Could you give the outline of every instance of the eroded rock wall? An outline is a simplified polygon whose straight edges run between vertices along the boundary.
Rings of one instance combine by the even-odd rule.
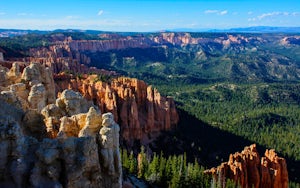
[[[114,116],[116,121],[120,124],[122,137],[127,141],[131,142],[135,139],[141,140],[145,143],[149,142],[151,138],[148,137],[148,135],[155,137],[161,130],[169,130],[175,127],[179,120],[174,101],[171,97],[164,97],[153,87],[140,80],[123,77],[116,78],[107,83],[99,81],[96,75],[91,75],[84,79],[70,79],[60,80],[57,84],[58,91],[59,90],[70,88],[80,92],[84,97],[92,101],[100,108],[102,112],[111,112]]]
[[[215,181],[219,183],[221,187],[225,187],[225,183],[227,179],[231,179],[242,187],[247,188],[264,188],[268,187],[273,188],[288,188],[288,174],[286,162],[284,158],[278,157],[276,153],[273,149],[269,150],[266,150],[264,157],[260,157],[255,144],[244,148],[243,152],[237,152],[230,155],[228,162],[223,162],[220,166],[205,171],[205,173],[212,175]]]

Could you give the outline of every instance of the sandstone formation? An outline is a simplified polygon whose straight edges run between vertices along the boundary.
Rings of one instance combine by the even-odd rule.
[[[49,139],[45,138],[41,141],[36,140],[34,137],[23,135],[23,126],[10,116],[6,117],[1,116],[1,126],[0,130],[1,140],[1,150],[0,157],[1,161],[0,168],[0,187],[73,187],[102,187],[102,177],[101,164],[99,160],[98,149],[99,147],[96,141],[93,137],[86,137],[76,138],[72,137],[64,139]],[[5,105],[9,108],[14,108],[11,106]],[[1,105],[5,104],[1,101]],[[114,187],[121,187],[120,185]]]
[[[102,123],[102,119],[100,110],[90,102],[86,101],[80,93],[70,90],[64,90],[55,102],[55,90],[53,78],[50,69],[40,64],[33,63],[28,66],[21,72],[16,62],[10,69],[0,66],[1,79],[0,88],[1,93],[0,98],[0,172],[0,187],[89,187],[110,187],[117,188],[121,187],[121,175],[120,168],[115,171],[109,170],[105,167],[101,152],[103,148],[99,132]],[[119,144],[114,144],[114,155],[119,156]],[[115,157],[114,164],[118,164],[118,168],[121,162],[119,157]],[[119,132],[115,132],[114,139],[118,142],[115,138],[119,137]],[[111,139],[109,134],[107,139]]]
[[[81,94],[72,90],[65,89],[60,95],[58,99],[56,100],[56,104],[50,104],[41,110],[41,114],[44,116],[44,120],[47,131],[48,136],[51,138],[55,138],[57,137],[62,138],[84,136],[91,136],[98,130],[101,123],[100,112],[97,112],[94,105],[86,100]]]
[[[106,187],[112,186],[113,187],[117,187],[113,185],[116,184],[114,183],[121,184],[121,176],[122,172],[121,159],[119,149],[119,133],[120,129],[119,125],[115,123],[113,117],[112,113],[109,112],[102,115],[102,127],[99,132],[100,136],[100,140],[101,146],[100,153],[101,159],[103,162],[103,167],[110,177],[104,177],[103,183],[104,182],[105,182]],[[116,181],[110,182],[112,178],[118,181]]]
[[[205,171],[205,173],[212,175],[214,180],[219,183],[222,187],[225,187],[225,183],[227,179],[231,179],[242,187],[245,188],[264,188],[268,187],[273,188],[288,188],[288,173],[285,159],[277,156],[276,152],[272,149],[270,150],[266,150],[264,157],[260,157],[255,144],[244,148],[243,152],[236,152],[235,154],[231,154],[228,162],[223,162],[220,166]]]
[[[55,102],[55,87],[53,78],[51,70],[47,68],[40,64],[32,63],[24,69],[21,74],[19,65],[16,61],[9,70],[7,68],[0,66],[0,78],[1,80],[0,85],[0,89],[1,93],[0,97],[11,104],[15,104],[23,109],[33,109],[39,112],[48,104]]]
[[[38,63],[33,63],[21,70],[18,63],[14,63],[9,70],[5,67],[0,67],[1,72],[0,77],[3,81],[0,86],[1,92],[0,98],[16,106],[25,110],[34,110],[43,114],[47,133],[50,138],[56,138],[59,132],[62,137],[64,130],[71,126],[73,130],[66,135],[78,136],[79,131],[83,128],[82,123],[77,123],[85,121],[85,115],[78,115],[76,114],[87,113],[91,106],[98,107],[103,112],[112,112],[116,122],[120,123],[122,138],[130,144],[136,139],[140,140],[144,143],[150,142],[150,136],[153,140],[161,130],[169,130],[177,124],[178,120],[178,116],[173,99],[168,97],[162,97],[156,89],[146,85],[143,81],[122,77],[114,79],[109,83],[101,82],[96,75],[92,75],[84,79],[72,79],[67,76],[60,76],[56,81],[56,89],[55,89],[54,82],[50,69]],[[55,102],[55,91],[60,91],[58,99]],[[34,119],[41,118],[37,115]],[[70,89],[81,92],[75,92]]]
[[[166,98],[161,96],[159,92],[151,86],[149,86],[144,82],[140,80],[123,77],[113,79],[110,83],[99,81],[97,75],[92,75],[84,79],[68,79],[56,81],[58,90],[62,90],[70,88],[80,92],[87,99],[94,102],[100,108],[101,112],[111,112],[114,116],[115,121],[119,123],[121,127],[122,138],[127,141],[131,142],[135,139],[138,139],[145,143],[149,142],[148,134],[154,137],[162,130],[169,130],[177,124],[179,119],[178,116],[173,99],[169,97]]]

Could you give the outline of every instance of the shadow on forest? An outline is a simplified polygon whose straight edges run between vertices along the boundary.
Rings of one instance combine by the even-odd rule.
[[[188,161],[193,162],[196,157],[200,164],[206,168],[217,166],[222,162],[228,161],[230,153],[241,152],[245,146],[248,146],[255,143],[244,138],[211,126],[182,110],[178,109],[180,120],[178,127],[175,131],[168,132],[164,132],[152,146],[153,151],[163,151],[165,156],[176,154],[182,154],[186,152],[188,159]],[[300,182],[300,161],[296,161],[285,156],[287,163],[290,181]],[[265,151],[267,148],[256,143],[260,156],[263,156]],[[279,157],[284,155],[278,153]]]

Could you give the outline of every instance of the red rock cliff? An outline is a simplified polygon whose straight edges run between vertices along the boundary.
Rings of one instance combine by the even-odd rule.
[[[131,78],[121,77],[113,79],[109,84],[98,80],[96,75],[92,75],[84,79],[71,79],[65,78],[56,82],[58,90],[61,91],[64,89],[72,89],[81,92],[84,97],[92,101],[99,106],[102,112],[113,112],[115,119],[120,125],[123,138],[127,141],[133,141],[134,139],[138,139],[145,143],[149,142],[151,138],[147,135],[154,137],[162,130],[169,130],[177,124],[179,119],[173,99],[169,97],[164,97],[155,89],[140,80]]]
[[[220,166],[205,171],[205,173],[212,175],[215,181],[220,181],[222,187],[225,187],[225,183],[228,178],[239,184],[244,188],[283,188],[288,188],[288,174],[287,167],[285,159],[277,156],[276,152],[272,149],[265,152],[265,156],[260,158],[259,154],[256,149],[256,145],[254,144],[246,148],[241,152],[236,152],[235,154],[231,154],[228,162],[223,162]]]

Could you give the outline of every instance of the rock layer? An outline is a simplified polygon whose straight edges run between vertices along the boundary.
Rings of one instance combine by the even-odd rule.
[[[231,179],[242,187],[247,188],[263,188],[267,187],[274,188],[288,188],[288,174],[287,167],[285,159],[277,156],[276,152],[272,149],[265,152],[265,156],[260,158],[258,151],[257,153],[256,145],[254,144],[246,148],[241,152],[236,152],[235,154],[231,154],[228,162],[223,162],[220,166],[205,171],[206,174],[212,175],[214,180],[224,187],[227,179]]]

